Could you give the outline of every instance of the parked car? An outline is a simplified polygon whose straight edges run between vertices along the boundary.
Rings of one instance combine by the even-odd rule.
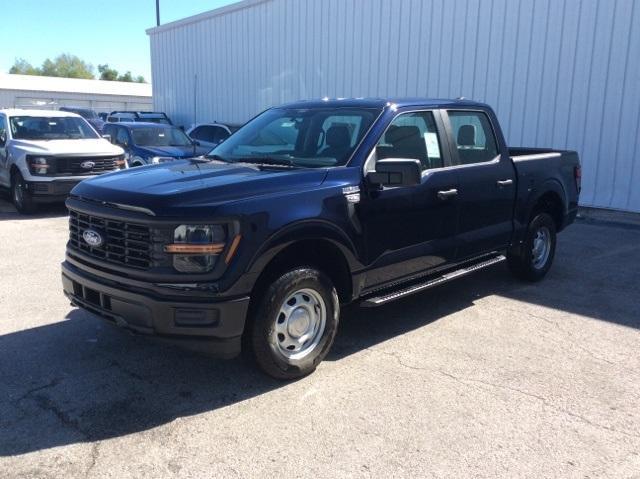
[[[111,144],[100,136],[80,115],[62,111],[6,109],[0,111],[0,186],[10,188],[12,200],[17,210],[22,213],[31,213],[36,210],[38,203],[63,202],[70,190],[82,180],[107,172],[125,168],[124,153],[122,149]]]
[[[138,122],[157,123],[171,125],[173,124],[167,115],[162,112],[150,112],[128,111],[112,111],[107,117],[106,121],[110,123],[125,122]]]
[[[197,141],[192,140],[179,128],[169,125],[153,123],[135,122],[125,123],[106,123],[104,133],[110,137],[111,142],[123,148],[128,165],[134,167],[160,163],[177,159],[201,156],[209,152],[210,148],[200,146]]]
[[[72,303],[131,330],[207,347],[228,357],[245,348],[265,372],[277,378],[296,378],[312,372],[330,350],[339,324],[341,305],[357,301],[366,306],[380,306],[507,260],[514,275],[533,282],[543,278],[551,266],[556,249],[556,234],[575,220],[582,176],[576,151],[507,147],[494,111],[486,104],[452,100],[356,100],[297,102],[266,110],[203,158],[150,166],[143,176],[132,170],[80,183],[66,202],[70,212],[70,238],[62,271],[63,290]],[[114,230],[99,227],[108,219],[119,226]]]
[[[209,147],[211,149],[213,148],[226,139],[233,133],[239,129],[242,125],[215,123],[205,123],[195,125],[186,132],[191,139],[198,141],[203,146]]]
[[[71,112],[79,115],[83,117],[97,132],[101,134],[105,123],[98,115],[94,110],[86,108],[72,107],[63,107],[65,106],[59,108],[60,111]]]

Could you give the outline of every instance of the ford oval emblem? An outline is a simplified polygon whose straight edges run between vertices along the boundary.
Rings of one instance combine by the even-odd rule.
[[[85,161],[81,163],[80,162],[80,167],[84,169],[91,169],[95,166],[95,162],[91,161]]]
[[[103,239],[101,235],[96,231],[92,229],[88,229],[83,232],[83,238],[86,243],[90,246],[94,247],[98,247],[103,244]]]

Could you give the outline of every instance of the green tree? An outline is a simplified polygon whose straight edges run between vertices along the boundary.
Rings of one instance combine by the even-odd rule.
[[[118,77],[117,80],[123,82],[133,82],[133,78],[131,73],[132,72],[128,71]]]
[[[103,65],[98,65],[98,70],[100,74],[100,80],[112,81],[116,81],[118,78],[118,71],[112,68],[111,69],[107,63]]]
[[[42,63],[41,67],[35,67],[24,59],[20,58],[16,58],[13,66],[9,69],[9,73],[16,74],[35,75],[59,77],[73,78],[94,79],[94,69],[92,65],[74,55],[68,54],[60,54],[52,60],[48,58]],[[134,78],[130,70],[121,75],[116,69],[112,68],[107,64],[97,65],[100,80],[131,82],[146,83],[145,77],[139,75]]]
[[[92,65],[82,60],[77,56],[65,53],[57,56],[54,60],[47,59],[44,61],[40,70],[42,75],[47,76],[74,78],[93,79],[94,77]]]
[[[40,75],[39,69],[35,68],[28,62],[24,59],[20,58],[16,58],[14,65],[10,68],[9,73],[13,74],[36,75]]]

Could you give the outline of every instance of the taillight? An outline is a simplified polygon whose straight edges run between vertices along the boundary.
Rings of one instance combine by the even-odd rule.
[[[581,167],[580,165],[574,167],[574,177],[578,193],[580,193],[581,189],[581,180],[582,176]]]

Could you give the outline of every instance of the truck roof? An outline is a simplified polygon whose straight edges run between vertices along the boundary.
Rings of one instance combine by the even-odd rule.
[[[0,109],[0,113],[4,113],[8,116],[21,116],[44,117],[80,117],[75,113],[66,111],[54,110],[23,109]]]
[[[279,106],[276,108],[320,108],[324,107],[337,108],[343,107],[360,108],[382,108],[394,104],[398,107],[407,107],[416,106],[434,108],[457,106],[478,107],[488,107],[485,104],[464,99],[441,99],[419,98],[398,98],[393,97],[389,98],[327,98],[311,100],[306,100],[287,103]]]

